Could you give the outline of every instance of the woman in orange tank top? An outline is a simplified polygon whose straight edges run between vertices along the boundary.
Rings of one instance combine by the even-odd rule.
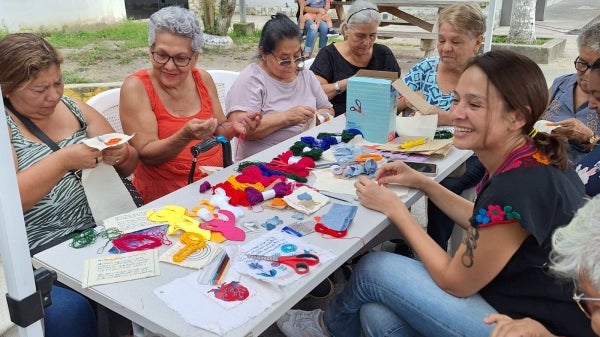
[[[240,121],[228,122],[222,111],[214,82],[207,72],[195,67],[198,60],[202,42],[202,33],[197,18],[188,10],[178,7],[165,7],[152,15],[148,26],[151,68],[138,71],[125,79],[121,88],[120,115],[123,127],[126,133],[135,135],[130,142],[137,150],[140,156],[140,162],[134,173],[134,184],[141,194],[146,203],[156,199],[186,185],[193,158],[190,148],[201,141],[219,135],[230,139],[255,128],[261,122],[258,114]],[[216,146],[198,156],[197,165],[223,166],[222,147]],[[195,170],[194,181],[204,176],[201,170]]]

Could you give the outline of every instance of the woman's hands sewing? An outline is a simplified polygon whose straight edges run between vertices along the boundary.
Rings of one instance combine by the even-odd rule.
[[[586,143],[595,135],[593,131],[583,123],[579,120],[575,118],[569,118],[559,122],[551,123],[551,126],[560,126],[559,128],[555,128],[552,132],[556,134],[560,134],[566,137],[571,140],[576,140],[582,143]]]
[[[400,207],[406,207],[400,198],[391,190],[385,187],[389,184],[395,184],[413,188],[419,188],[422,184],[423,180],[428,178],[416,171],[412,169],[402,162],[398,161],[384,164],[378,169],[374,180],[364,176],[359,177],[358,181],[354,184],[359,202],[364,206],[381,212],[387,215]]]
[[[63,155],[61,162],[64,166],[64,170],[67,171],[85,169],[90,169],[96,167],[102,160],[102,152],[95,148],[92,148],[82,143],[80,144],[76,144],[70,145],[61,149],[57,152]]]
[[[182,129],[182,135],[184,139],[191,140],[198,139],[198,140],[211,138],[214,134],[217,127],[218,123],[216,118],[202,120],[194,118],[186,123]]]
[[[283,112],[285,115],[286,125],[292,125],[305,124],[309,122],[310,120],[315,118],[316,110],[309,106],[295,106]]]
[[[128,143],[118,145],[109,147],[103,150],[102,151],[102,158],[104,162],[112,166],[117,166],[124,163],[128,159],[130,152],[128,148]]]

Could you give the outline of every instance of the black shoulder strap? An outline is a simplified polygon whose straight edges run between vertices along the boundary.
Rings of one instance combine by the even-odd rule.
[[[12,105],[8,98],[4,98],[4,103],[5,107],[9,108],[18,119],[33,133],[54,151],[60,150],[60,147],[52,140],[38,127],[28,118],[19,113]]]

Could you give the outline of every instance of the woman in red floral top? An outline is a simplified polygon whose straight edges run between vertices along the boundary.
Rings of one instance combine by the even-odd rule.
[[[463,73],[454,91],[455,97],[450,113],[455,131],[454,144],[457,148],[473,150],[486,168],[486,175],[477,189],[477,198],[475,202],[464,199],[400,162],[385,164],[378,170],[375,180],[361,177],[355,185],[358,198],[364,206],[384,213],[397,226],[419,257],[417,261],[395,254],[384,252],[371,253],[362,258],[343,291],[333,298],[324,312],[290,311],[277,322],[287,336],[294,336],[300,328],[311,336],[359,336],[361,332],[368,336],[489,336],[496,322],[484,319],[491,314],[499,313],[514,318],[530,317],[542,323],[553,334],[574,337],[594,336],[587,319],[572,299],[573,287],[571,283],[562,283],[548,271],[551,236],[555,229],[568,223],[584,201],[583,185],[574,171],[567,167],[566,142],[562,137],[536,131],[534,124],[545,110],[548,94],[544,75],[535,63],[522,55],[506,51],[493,51],[474,58]],[[406,205],[387,188],[386,184],[398,184],[420,189],[443,211],[468,232],[453,258],[439,247],[412,216]]]

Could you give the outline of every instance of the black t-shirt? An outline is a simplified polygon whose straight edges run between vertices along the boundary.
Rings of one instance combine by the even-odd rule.
[[[363,69],[397,72],[399,78],[401,74],[401,70],[395,57],[390,49],[386,46],[375,43],[373,46],[373,53],[371,59],[366,67],[359,67],[352,64],[343,58],[335,46],[335,44],[331,44],[320,50],[310,68],[317,76],[321,76],[330,83],[345,79],[354,75],[358,70]],[[335,96],[330,100],[333,105],[336,117],[346,112],[346,91]]]
[[[590,322],[580,310],[572,299],[573,291],[572,282],[557,279],[549,271],[549,256],[551,249],[551,237],[555,229],[568,224],[577,210],[584,202],[584,186],[573,169],[563,172],[552,166],[530,164],[534,161],[530,158],[520,158],[513,163],[519,167],[510,169],[493,177],[484,183],[475,203],[474,214],[470,221],[474,227],[500,226],[512,216],[518,215],[520,225],[531,234],[522,244],[497,276],[478,293],[499,312],[516,319],[526,317],[530,317],[540,322],[554,334],[572,337],[595,337],[590,327]],[[504,219],[487,219],[488,223],[482,223],[482,215],[489,212],[494,208],[504,210]]]

